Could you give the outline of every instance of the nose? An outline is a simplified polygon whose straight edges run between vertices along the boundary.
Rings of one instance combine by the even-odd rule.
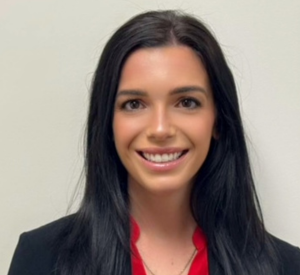
[[[176,132],[176,129],[172,121],[172,117],[164,107],[159,107],[151,113],[149,119],[147,127],[147,137],[152,139],[161,140],[161,141],[169,138],[174,136]]]

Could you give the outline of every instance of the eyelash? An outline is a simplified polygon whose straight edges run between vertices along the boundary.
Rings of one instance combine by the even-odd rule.
[[[134,102],[139,103],[137,104],[142,105],[141,101],[137,99],[134,99],[126,101],[121,105],[121,109],[123,110],[130,111],[134,111],[139,109],[140,108],[133,109],[135,108],[131,109],[133,108],[128,108],[128,107],[127,105]]]
[[[121,105],[121,109],[124,110],[129,111],[133,111],[141,109],[139,107],[146,108],[142,105],[144,104],[138,99],[132,99],[127,101],[126,101]],[[184,98],[181,98],[179,102],[176,106],[178,106],[184,102],[184,101],[188,101],[190,104],[191,102],[195,105],[192,107],[187,107],[181,106],[186,109],[191,110],[195,109],[201,106],[201,103],[197,100],[193,98],[187,97]],[[128,107],[128,104],[132,104],[133,103],[138,103],[138,108],[134,108]]]
[[[191,110],[195,109],[201,106],[200,100],[199,102],[197,99],[189,97],[186,97],[181,99],[180,100],[178,105],[183,103],[185,101],[189,101],[191,104],[191,102],[195,105],[192,107],[183,107],[183,108]]]

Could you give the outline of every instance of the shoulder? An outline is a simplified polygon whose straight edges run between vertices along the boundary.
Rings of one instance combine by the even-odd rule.
[[[31,231],[26,232],[21,234],[18,244],[15,250],[8,275],[28,275],[32,275],[37,274],[42,275],[55,274],[55,265],[57,258],[56,247],[56,243],[60,235],[64,230],[74,219],[74,215],[70,215],[40,227]]]
[[[294,246],[284,241],[279,239],[276,237],[272,236],[272,239],[278,254],[280,266],[281,266],[281,273],[279,274],[286,275],[300,275],[300,251],[299,247]]]
[[[39,244],[45,244],[50,243],[55,240],[58,236],[68,225],[74,221],[76,215],[74,214],[59,219],[47,224],[33,230],[26,232],[21,235],[21,237],[23,236],[30,239],[34,242],[36,242]]]

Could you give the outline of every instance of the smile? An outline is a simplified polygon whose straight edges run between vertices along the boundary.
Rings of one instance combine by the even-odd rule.
[[[175,161],[182,157],[183,155],[187,153],[188,150],[183,150],[183,151],[171,153],[155,154],[144,152],[139,152],[139,154],[146,160],[155,163],[166,163]]]

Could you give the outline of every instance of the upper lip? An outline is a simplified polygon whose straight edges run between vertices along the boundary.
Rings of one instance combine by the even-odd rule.
[[[167,147],[163,148],[146,148],[138,150],[137,151],[141,153],[156,154],[168,154],[179,153],[185,151],[187,151],[187,149],[175,147]]]

